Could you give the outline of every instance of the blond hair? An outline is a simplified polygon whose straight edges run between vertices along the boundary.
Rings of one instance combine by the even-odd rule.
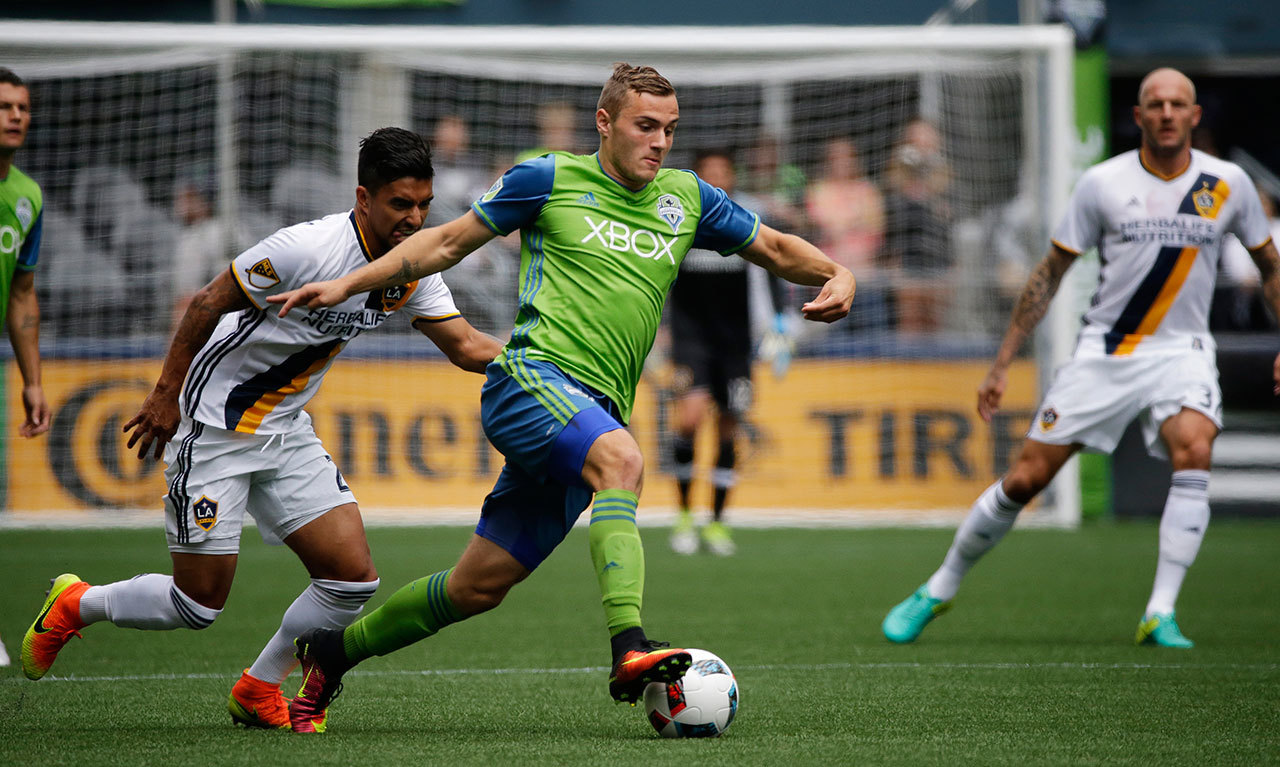
[[[644,66],[632,66],[624,62],[617,62],[610,77],[605,83],[597,104],[597,108],[605,110],[612,118],[616,118],[623,108],[629,92],[646,93],[658,96],[670,96],[675,94],[675,90],[669,81],[652,67]]]

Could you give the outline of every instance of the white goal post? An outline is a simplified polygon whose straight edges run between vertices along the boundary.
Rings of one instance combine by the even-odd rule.
[[[1008,418],[988,427],[973,415],[972,395],[996,347],[1021,280],[1044,251],[1073,179],[1072,39],[1065,27],[388,27],[8,22],[0,62],[28,80],[33,94],[33,132],[15,162],[45,189],[44,249],[39,270],[47,387],[59,419],[46,443],[14,439],[16,366],[8,365],[4,461],[7,509],[24,514],[73,509],[95,514],[156,507],[163,488],[157,467],[138,464],[108,433],[131,416],[154,378],[181,301],[238,251],[276,228],[351,207],[358,140],[376,128],[396,124],[432,136],[453,118],[466,138],[454,154],[437,145],[436,220],[465,211],[466,200],[525,150],[549,148],[545,106],[563,104],[574,114],[567,141],[578,152],[595,149],[590,112],[613,61],[652,64],[677,86],[683,117],[669,165],[688,168],[698,150],[729,149],[740,163],[740,187],[795,213],[796,225],[815,242],[850,243],[850,259],[867,259],[849,329],[816,334],[794,322],[799,354],[786,378],[774,378],[763,364],[756,373],[756,404],[731,505],[743,523],[951,524],[1007,461],[1055,364],[1068,355],[1079,317],[1077,297],[1061,296],[1011,382]],[[368,511],[407,516],[475,512],[500,463],[475,426],[479,381],[449,369],[418,335],[402,326],[358,338],[335,367],[312,408],[318,429]],[[905,263],[883,255],[892,236],[896,165],[907,126],[918,119],[932,126],[942,145],[933,209],[946,228],[946,273],[933,276],[941,320],[921,331],[915,328]],[[474,324],[501,336],[514,313],[516,264],[508,243],[498,242],[445,277]],[[651,465],[645,504],[660,512],[673,504],[667,476],[669,380],[659,343],[632,423]],[[831,173],[839,142],[846,142],[872,201],[850,207],[851,216],[880,207],[858,231],[822,221],[835,200],[815,194]],[[1079,480],[1072,462],[1028,521],[1070,526],[1080,520]],[[752,164],[766,146],[779,169],[764,182]]]

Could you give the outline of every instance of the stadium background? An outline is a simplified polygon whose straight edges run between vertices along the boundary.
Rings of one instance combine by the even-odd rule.
[[[1135,144],[1127,109],[1141,73],[1161,62],[1180,66],[1197,81],[1207,113],[1205,131],[1223,156],[1244,156],[1264,174],[1280,167],[1280,144],[1267,128],[1280,118],[1277,101],[1253,97],[1280,87],[1280,67],[1271,44],[1280,22],[1259,8],[1214,13],[1194,3],[1119,3],[1099,19],[1102,3],[963,2],[940,8],[933,1],[886,4],[815,3],[784,9],[769,3],[692,4],[670,9],[667,19],[575,0],[535,5],[513,1],[409,4],[391,8],[329,0],[317,3],[136,3],[121,7],[66,2],[56,9],[6,8],[5,15],[78,20],[202,22],[233,14],[239,24],[279,23],[446,24],[715,24],[729,17],[737,24],[1006,24],[1067,19],[1077,34],[1076,105],[1081,165]],[[865,344],[844,364],[829,345],[805,347],[791,375],[777,382],[762,373],[738,504],[754,508],[894,510],[890,516],[862,515],[868,522],[947,522],[1001,469],[1034,404],[1037,379],[1028,360],[1005,418],[989,429],[973,417],[968,401],[1007,313],[1007,304],[971,312],[983,333],[868,364]],[[57,412],[53,434],[42,445],[7,442],[5,504],[9,511],[149,509],[160,491],[158,466],[139,465],[121,451],[111,435],[152,380],[163,345],[171,295],[143,279],[95,273],[97,324],[79,305],[85,301],[58,256],[106,241],[121,189],[89,192],[83,165],[103,166],[103,156],[67,146],[69,138],[100,145],[137,131],[138,118],[166,120],[155,99],[129,94],[136,83],[123,76],[94,93],[104,108],[92,123],[50,130],[51,116],[77,105],[86,93],[76,77],[37,82],[32,136],[18,161],[44,185],[47,201],[44,300],[47,383]],[[430,507],[464,516],[484,491],[498,460],[483,443],[457,380],[430,354],[389,352],[389,341],[367,355],[375,361],[408,356],[410,368],[390,363],[383,378],[395,390],[426,380],[424,406],[391,411],[338,365],[316,407],[332,450],[370,509],[413,508],[426,489]],[[1214,504],[1216,513],[1273,514],[1277,487],[1265,477],[1277,467],[1275,408],[1265,386],[1253,385],[1273,349],[1270,318],[1255,316],[1248,327],[1218,327],[1228,430],[1219,445]],[[1114,458],[1089,458],[1083,468],[1085,515],[1158,515],[1167,471],[1128,440]],[[212,165],[213,124],[196,111],[186,145],[158,148],[181,156],[159,173],[147,167],[155,141],[119,142],[108,166],[137,172],[144,206],[165,211],[184,166]],[[293,154],[330,154],[330,167],[347,162],[346,136],[336,128],[272,137],[247,161],[263,172],[240,175],[245,195],[268,199],[270,180]],[[244,95],[251,119],[275,107],[278,92],[305,82],[313,96],[337,85],[334,72],[304,59],[282,66],[265,63]],[[654,466],[665,463],[667,371],[657,365],[643,388],[636,429]],[[897,127],[925,98],[919,91],[872,84],[842,93],[858,110],[897,100],[887,120]],[[976,219],[1016,193],[1014,174],[997,169],[979,193],[953,203]],[[197,72],[163,86],[158,101],[210,94],[216,85]],[[348,205],[343,190],[278,215],[277,224]],[[883,178],[890,138],[861,147],[872,178]],[[646,502],[659,509],[672,504],[670,482],[651,482]],[[163,242],[165,230],[147,222],[132,227],[134,241]],[[414,104],[411,122],[426,131],[437,103]],[[819,132],[810,137],[798,165],[814,175]],[[61,239],[69,210],[87,236],[79,243]],[[894,381],[937,382],[903,399]],[[460,294],[463,309],[480,316],[493,307]],[[303,107],[322,115],[332,105],[319,98]],[[535,144],[530,126],[508,142]],[[954,152],[956,176],[970,170]],[[1027,246],[1027,261],[1039,257],[1039,244]],[[570,88],[557,96],[589,101]],[[7,385],[11,392],[17,376],[10,361]],[[21,416],[8,396],[9,421]],[[728,143],[745,146],[750,138],[736,135]],[[502,333],[501,316],[488,329]]]
[[[1105,480],[1093,503],[1101,515],[1076,529],[1021,529],[971,574],[957,608],[913,646],[891,646],[879,632],[883,614],[928,572],[951,540],[951,529],[741,529],[736,558],[679,557],[665,546],[665,529],[646,528],[646,626],[663,639],[713,649],[733,665],[744,705],[728,736],[711,742],[663,742],[635,709],[608,705],[603,683],[608,659],[580,529],[497,612],[350,674],[327,737],[233,730],[225,714],[226,691],[307,578],[297,561],[246,533],[229,607],[208,632],[155,633],[92,627],[68,646],[51,675],[32,684],[15,667],[0,671],[0,764],[499,764],[933,764],[1280,764],[1275,553],[1280,529],[1272,520],[1221,519],[1227,512],[1275,514],[1277,491],[1266,486],[1213,501],[1215,520],[1179,603],[1179,620],[1198,645],[1190,655],[1133,646],[1133,624],[1149,586],[1158,530],[1154,519],[1114,519],[1159,508],[1164,488],[1124,451],[1090,470]],[[68,306],[87,305],[74,284],[69,305],[48,300],[47,381],[58,419],[15,473],[5,439],[8,497],[0,522],[0,631],[13,653],[51,575],[70,569],[99,584],[169,567],[158,524],[157,467],[143,467],[120,449],[119,431],[154,378],[164,340],[146,334],[166,317],[110,312],[125,331],[113,337],[84,316],[58,317]],[[961,506],[1002,465],[1034,398],[1034,354],[1020,364],[1020,397],[992,432],[977,426],[968,401],[1008,307],[998,306],[980,316],[988,337],[953,356],[803,356],[781,383],[761,369],[758,420],[804,450],[741,495],[798,486],[838,509],[890,492],[901,504],[939,492]],[[1238,148],[1277,170],[1277,14],[1260,5],[1143,1],[1111,7],[1104,36],[1079,52],[1081,144],[1100,154],[1130,147],[1127,111],[1139,76],[1155,64],[1176,63],[1197,80],[1222,152]],[[478,468],[494,458],[475,431],[469,395],[439,359],[390,355],[407,334],[380,330],[334,368],[329,399],[316,401],[335,457],[363,480],[360,498],[440,508],[468,495],[462,507],[436,518],[463,523],[474,518]],[[32,143],[16,160],[43,163],[52,206],[81,227],[87,208],[70,203],[75,169],[104,158],[146,171],[145,154],[127,146],[173,150],[165,135],[125,128],[184,99],[186,153],[165,160],[168,176],[145,176],[139,209],[168,211],[174,171],[214,138],[206,107],[218,97],[205,74],[142,92],[68,57],[66,75],[39,80]],[[639,23],[721,24],[921,24],[939,8],[932,0],[889,3],[724,1],[626,6],[581,0],[468,0],[442,8],[318,9],[270,3],[232,7],[241,23],[508,24]],[[1267,382],[1276,339],[1274,330],[1220,332],[1229,433],[1218,445],[1215,480],[1233,469],[1252,479],[1275,477],[1275,407]],[[470,535],[464,526],[370,529],[384,592],[453,560]],[[10,18],[53,18],[71,21],[211,21],[215,8],[204,2],[63,3],[0,8],[0,39]],[[979,2],[945,14],[954,25],[1008,24],[1043,15],[1040,2]],[[298,81],[322,93],[332,72],[301,59],[291,81],[266,66],[256,78],[259,111]],[[108,293],[121,285],[105,264],[107,235],[90,232],[77,279]],[[664,409],[661,370],[642,403],[637,428],[655,465]],[[20,530],[16,503],[81,508],[66,530],[64,515]],[[293,126],[258,161],[308,149],[313,135]],[[403,411],[379,391],[409,383],[423,394]],[[110,529],[123,508],[139,506],[150,529]],[[13,434],[15,371],[7,364],[3,434]],[[919,99],[907,88],[884,120],[895,128]],[[651,475],[643,518],[671,491]],[[274,213],[263,179],[250,179],[246,194]],[[350,146],[329,134],[323,143],[341,156],[349,173]],[[330,113],[320,101],[301,111],[322,123]],[[378,388],[358,384],[363,366],[380,378]],[[884,174],[884,153],[872,151],[872,173]],[[1007,194],[1009,174],[986,179]],[[704,140],[688,125],[681,140]],[[52,243],[43,269],[56,269]],[[447,497],[420,494],[423,482]],[[1025,254],[1039,257],[1042,237]]]

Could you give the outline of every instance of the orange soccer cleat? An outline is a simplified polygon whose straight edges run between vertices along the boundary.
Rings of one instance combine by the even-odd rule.
[[[28,679],[37,680],[43,677],[54,663],[59,652],[72,636],[80,636],[78,630],[86,625],[80,618],[79,606],[81,595],[91,586],[74,574],[66,573],[51,580],[51,587],[42,609],[24,636],[21,651],[23,670]]]
[[[291,729],[288,708],[288,699],[284,698],[279,684],[272,684],[252,677],[245,668],[240,678],[233,687],[228,700],[228,709],[234,723],[250,728],[273,729]]]
[[[627,702],[634,706],[641,697],[646,686],[651,683],[657,682],[666,684],[680,679],[691,666],[691,655],[687,650],[669,648],[666,642],[647,641],[645,649],[628,651],[619,658],[613,667],[609,682],[609,693],[616,701]]]

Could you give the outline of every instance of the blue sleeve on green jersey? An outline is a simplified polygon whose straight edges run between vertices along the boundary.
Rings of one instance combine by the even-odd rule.
[[[515,230],[533,223],[551,194],[555,176],[555,156],[545,155],[518,164],[509,169],[480,199],[473,203],[472,208],[487,225],[498,234],[504,236]]]
[[[35,268],[38,258],[39,245],[41,240],[43,211],[41,211],[26,238],[19,254],[16,264],[17,268],[29,271]]]
[[[737,253],[751,243],[758,234],[760,224],[759,217],[736,203],[722,190],[698,178],[701,198],[701,215],[696,231],[693,247],[716,251],[724,255]]]

